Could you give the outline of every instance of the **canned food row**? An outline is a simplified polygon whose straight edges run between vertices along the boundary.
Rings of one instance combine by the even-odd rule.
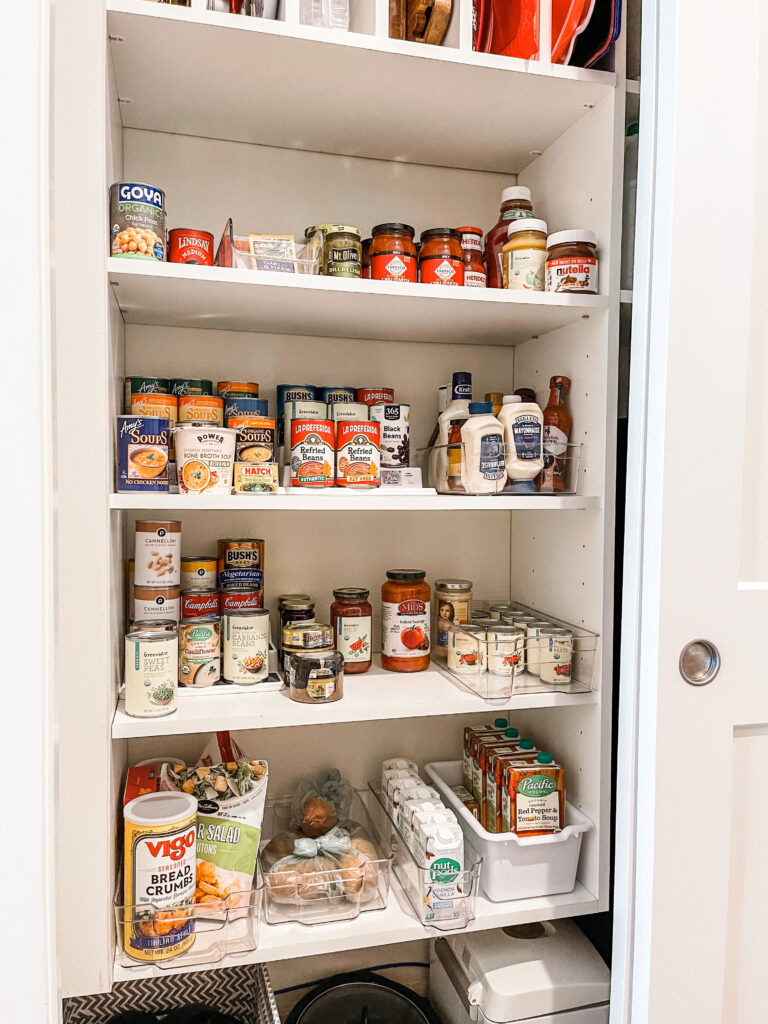
[[[166,231],[165,191],[150,184],[137,182],[117,182],[110,187],[110,225],[109,254],[114,257],[193,264],[212,266],[214,261],[214,238],[210,232],[188,228],[176,228]]]

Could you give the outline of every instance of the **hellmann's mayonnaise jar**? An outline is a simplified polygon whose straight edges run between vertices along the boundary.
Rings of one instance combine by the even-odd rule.
[[[186,951],[194,943],[194,896],[196,884],[196,827],[197,801],[194,796],[183,793],[159,792],[142,795],[130,801],[124,808],[124,907],[121,911],[125,952],[134,959],[148,963],[169,959]]]

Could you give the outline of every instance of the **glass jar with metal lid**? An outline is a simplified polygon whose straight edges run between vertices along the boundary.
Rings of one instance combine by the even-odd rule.
[[[315,622],[315,604],[307,595],[287,595],[279,599],[279,607],[280,625],[279,638],[281,643],[284,628],[294,623],[309,622]]]
[[[342,653],[344,661],[344,670],[349,674],[368,672],[372,664],[372,608],[368,600],[370,590],[363,588],[351,587],[333,589],[334,602],[331,607],[331,621],[336,649]]]
[[[285,659],[285,675],[291,699],[300,702],[314,704],[325,704],[337,701],[343,697],[344,657],[340,651],[298,651],[287,653]]]
[[[319,650],[333,649],[333,631],[330,624],[311,622],[299,622],[284,627],[282,631],[282,646],[284,651]]]
[[[334,276],[348,278],[360,278],[362,274],[362,255],[361,232],[357,227],[341,225],[331,225],[325,234],[322,255],[322,273],[328,276]]]
[[[450,624],[466,625],[472,621],[472,609],[473,583],[466,579],[438,579],[434,584],[437,622],[436,639],[433,654],[442,659],[446,658],[449,645]]]
[[[418,276],[417,250],[413,240],[415,232],[412,226],[397,222],[389,222],[376,225],[372,230],[372,241],[370,251],[371,268],[370,275],[372,280],[381,280],[416,283]]]
[[[420,282],[430,284],[456,286],[464,286],[464,256],[461,244],[461,235],[456,229],[444,227],[425,230],[421,235],[421,247],[419,253],[419,262]]]

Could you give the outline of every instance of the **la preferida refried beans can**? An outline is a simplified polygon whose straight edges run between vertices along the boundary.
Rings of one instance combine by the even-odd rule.
[[[124,906],[121,910],[125,953],[137,961],[154,962],[174,957],[187,950],[194,943],[194,895],[196,883],[196,833],[197,799],[186,793],[158,792],[142,795],[130,801],[124,809]]]

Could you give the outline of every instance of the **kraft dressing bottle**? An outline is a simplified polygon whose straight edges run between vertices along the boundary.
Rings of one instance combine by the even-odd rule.
[[[504,451],[504,429],[501,423],[492,413],[492,403],[469,403],[469,417],[461,428],[461,438],[464,446],[461,473],[465,491],[470,494],[487,494],[500,493],[506,485],[506,471]]]
[[[505,395],[498,418],[504,427],[504,437],[506,448],[506,469],[514,493],[535,493],[535,479],[543,468],[543,412],[535,402],[526,402],[518,395]]]

